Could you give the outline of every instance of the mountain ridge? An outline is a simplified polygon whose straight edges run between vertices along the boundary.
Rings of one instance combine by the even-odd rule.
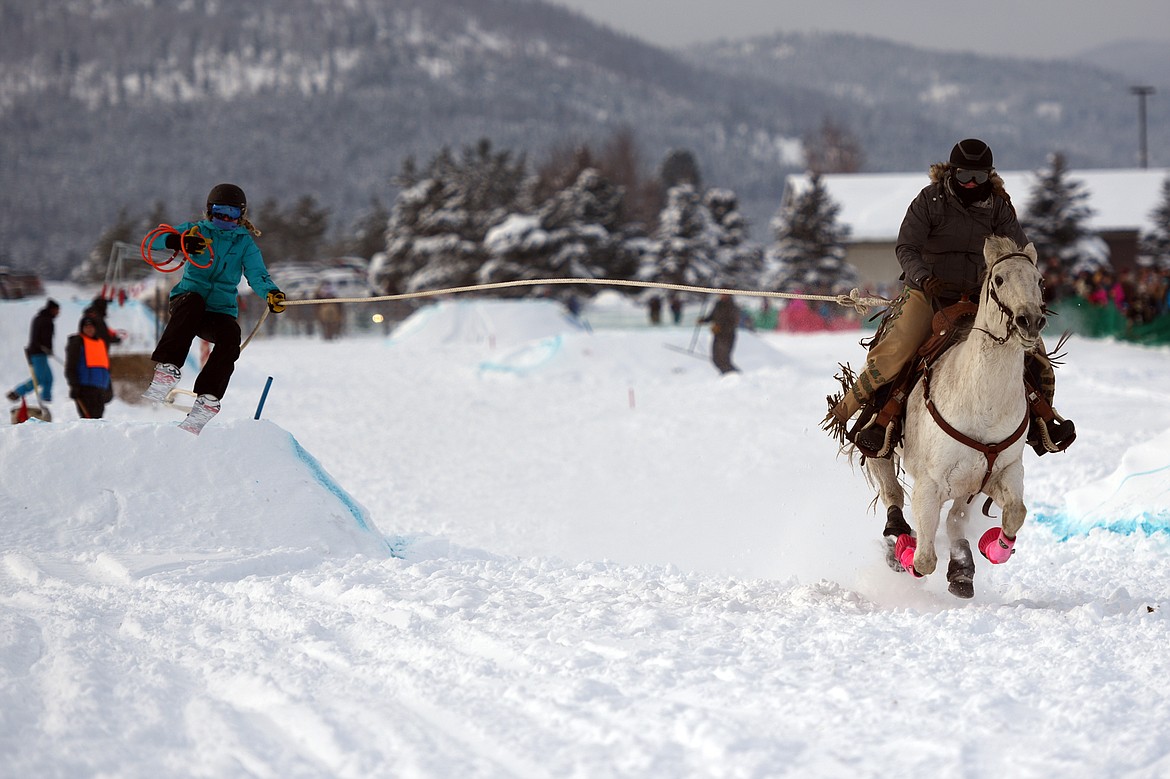
[[[347,229],[373,197],[392,203],[395,176],[408,156],[426,160],[443,146],[458,148],[483,137],[536,161],[555,147],[584,142],[597,147],[620,129],[632,127],[646,166],[656,166],[673,147],[694,150],[706,183],[736,190],[755,226],[752,237],[762,241],[788,174],[800,171],[799,142],[829,118],[859,137],[869,171],[925,168],[961,136],[988,135],[1003,165],[1036,168],[1058,140],[1074,166],[1118,166],[1136,142],[1132,105],[1123,77],[1094,67],[937,54],[857,36],[785,35],[676,51],[657,48],[541,0],[355,0],[340,7],[326,0],[260,0],[230,8],[212,0],[187,0],[178,6],[147,0],[45,0],[32,9],[17,0],[0,0],[0,128],[9,151],[0,164],[7,185],[0,193],[0,264],[25,265],[57,278],[83,257],[120,212],[144,215],[156,205],[177,219],[191,215],[212,183],[238,180],[257,204],[270,199],[286,204],[309,193],[332,212],[333,230]],[[961,106],[972,96],[997,110],[977,124]],[[1073,84],[1090,85],[1094,103],[1073,106]],[[796,53],[784,60],[759,56],[758,49],[780,45]],[[1169,124],[1152,106],[1150,127]],[[1105,97],[1111,90],[1123,93],[1118,106]],[[1164,129],[1150,141],[1169,147]]]

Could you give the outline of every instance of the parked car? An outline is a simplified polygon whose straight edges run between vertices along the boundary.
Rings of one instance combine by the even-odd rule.
[[[37,274],[31,272],[16,270],[6,266],[0,266],[0,299],[17,299],[45,295],[43,283]]]

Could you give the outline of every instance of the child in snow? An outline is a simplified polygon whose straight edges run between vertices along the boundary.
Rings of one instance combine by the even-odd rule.
[[[154,239],[151,249],[182,250],[199,262],[186,262],[182,279],[172,290],[169,300],[170,319],[151,357],[157,363],[152,382],[143,397],[153,401],[163,401],[179,381],[180,369],[196,336],[215,344],[193,387],[197,397],[192,409],[180,427],[197,435],[203,427],[218,411],[240,352],[241,329],[238,322],[237,289],[242,276],[246,277],[251,288],[264,299],[272,313],[285,311],[285,296],[272,281],[253,237],[261,234],[247,218],[247,202],[243,189],[233,184],[218,184],[208,194],[203,220],[176,225],[177,232],[163,234]]]
[[[67,340],[65,352],[65,376],[70,389],[69,397],[74,400],[81,419],[101,419],[106,405],[113,397],[107,346],[106,341],[102,338],[97,320],[88,316],[82,318],[79,333],[70,336]]]

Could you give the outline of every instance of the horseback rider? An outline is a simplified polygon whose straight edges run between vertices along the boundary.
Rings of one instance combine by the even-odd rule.
[[[1009,237],[1022,247],[1028,243],[1003,181],[994,168],[992,151],[984,141],[972,138],[955,143],[947,163],[934,163],[929,170],[931,181],[909,205],[899,232],[896,249],[905,287],[886,313],[876,335],[870,340],[865,366],[855,379],[847,373],[842,394],[831,398],[825,427],[870,457],[888,456],[893,446],[906,392],[890,392],[888,386],[895,380],[931,335],[935,313],[965,298],[977,301],[985,268],[984,239],[993,234]],[[1025,373],[1029,377],[1030,427],[1027,441],[1039,454],[1064,450],[1076,437],[1073,423],[1056,415],[1051,406],[1055,385],[1052,366],[1041,342],[1027,355]],[[862,412],[852,431],[845,429],[857,412]]]

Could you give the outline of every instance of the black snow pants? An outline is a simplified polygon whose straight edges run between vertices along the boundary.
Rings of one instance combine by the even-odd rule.
[[[187,357],[194,339],[198,337],[214,345],[206,362],[196,379],[193,390],[198,394],[207,394],[222,399],[225,393],[240,352],[241,329],[235,317],[224,313],[207,312],[204,299],[195,292],[187,292],[170,300],[170,319],[152,355],[154,362],[173,364],[181,368]]]

